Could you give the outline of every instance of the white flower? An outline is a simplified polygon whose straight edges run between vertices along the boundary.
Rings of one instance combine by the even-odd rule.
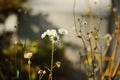
[[[110,44],[111,39],[112,41],[112,36],[110,34],[106,34],[104,38],[105,38],[107,45],[108,47]]]
[[[47,35],[45,31],[41,36],[42,39],[46,37],[46,36]]]
[[[49,36],[53,36],[57,35],[56,29],[55,31],[54,29],[50,30],[49,29],[46,31]]]
[[[107,41],[111,41],[112,40],[112,36],[110,34],[106,34],[105,37],[105,38]]]
[[[53,44],[58,42],[59,40],[59,36],[57,35],[53,36],[51,36],[50,39],[51,40]]]
[[[48,35],[47,32],[44,32],[41,36],[42,39],[46,37]]]
[[[60,37],[59,36],[56,30],[54,29],[49,30],[51,29],[48,29],[48,30],[44,32],[41,36],[42,39],[46,37],[47,36],[48,36],[50,40],[53,44],[58,42]],[[60,29],[58,30],[59,34],[64,35],[68,33],[67,30],[63,29]]]
[[[58,31],[61,35],[65,35],[69,33],[68,32],[66,29],[59,29]]]
[[[41,37],[42,39],[46,37],[47,36],[51,37],[49,36],[53,36],[57,35],[56,29],[55,31],[54,29],[50,30],[49,29],[41,35]]]
[[[29,52],[24,54],[24,58],[29,59],[32,57],[33,53]]]

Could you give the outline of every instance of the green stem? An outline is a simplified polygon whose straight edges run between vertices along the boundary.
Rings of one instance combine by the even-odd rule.
[[[29,66],[29,80],[30,80],[30,63],[31,65],[30,58],[28,62]]]
[[[0,68],[0,76],[2,80],[6,80],[4,75],[3,74],[1,70],[1,66]]]
[[[44,75],[44,74],[40,75],[39,76],[39,80],[41,80]]]
[[[52,53],[51,58],[51,62],[50,75],[50,80],[52,80],[52,76],[54,75],[52,75],[53,65],[53,61],[54,49],[54,44],[52,44]]]

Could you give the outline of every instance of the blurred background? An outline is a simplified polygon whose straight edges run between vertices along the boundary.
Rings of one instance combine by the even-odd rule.
[[[74,0],[0,0],[0,80],[28,80],[28,69],[27,62],[24,58],[23,55],[24,51],[31,51],[35,54],[32,58],[32,80],[38,80],[38,76],[37,71],[40,69],[45,69],[46,66],[50,66],[50,57],[51,47],[48,40],[44,40],[44,42],[41,38],[41,34],[48,29],[56,29],[63,28],[67,30],[68,30],[68,35],[65,36],[62,41],[61,45],[58,46],[55,52],[56,53],[55,58],[55,60],[60,60],[62,63],[62,67],[61,69],[57,69],[54,71],[55,75],[54,79],[61,80],[87,80],[85,73],[80,70],[80,56],[78,52],[79,52],[80,47],[82,47],[82,42],[77,38],[75,37],[77,36],[74,29],[75,25],[74,23],[73,10],[73,6]],[[101,17],[102,21],[100,31],[101,35],[104,35],[109,32],[110,33],[113,31],[114,21],[113,9],[115,6],[117,10],[118,8],[118,15],[120,11],[119,6],[120,0],[76,0],[74,9],[75,9],[76,22],[76,26],[79,26],[78,22],[77,24],[77,19],[83,17],[80,15],[89,14],[91,11],[93,21],[91,26],[90,22],[91,20],[91,16],[86,16],[85,19],[88,23],[87,24],[87,28],[83,29],[88,31],[92,27],[96,27],[98,22]],[[43,80],[46,80],[48,74],[44,76]],[[20,44],[18,45],[13,44],[17,41]]]

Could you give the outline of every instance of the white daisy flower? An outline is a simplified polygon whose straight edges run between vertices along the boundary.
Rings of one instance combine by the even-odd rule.
[[[54,29],[50,30],[49,29],[45,32],[50,36],[54,36],[57,35],[56,29],[55,31]]]
[[[51,36],[50,39],[54,45],[56,43],[59,41],[59,36],[57,35],[53,36]]]
[[[55,31],[54,29],[50,30],[49,29],[41,35],[41,37],[42,39],[46,37],[47,36],[51,37],[49,36],[53,36],[57,35],[56,29]]]
[[[65,35],[69,33],[68,32],[66,29],[59,29],[58,31],[61,35]]]
[[[46,37],[48,35],[47,32],[44,32],[41,36],[42,39]]]
[[[51,29],[49,29],[41,35],[41,37],[42,39],[46,37],[47,36],[48,36],[50,40],[53,44],[58,42],[60,37],[58,36],[63,35],[64,35],[68,33],[67,30],[63,29],[59,29],[58,31],[60,35],[58,35],[57,31],[54,29],[49,30]]]
[[[24,58],[29,59],[33,56],[33,53],[29,52],[24,54]]]

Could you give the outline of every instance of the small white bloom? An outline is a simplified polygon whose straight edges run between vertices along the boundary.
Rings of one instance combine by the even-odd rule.
[[[46,31],[49,36],[53,36],[57,35],[57,34],[56,30],[52,29],[53,30],[48,30]]]
[[[46,37],[48,35],[47,32],[44,32],[41,36],[42,39]]]
[[[66,29],[59,29],[58,31],[61,35],[65,35],[69,33],[68,32]]]
[[[56,30],[54,29],[49,30],[51,29],[49,29],[41,35],[41,37],[42,39],[46,37],[47,36],[48,36],[50,40],[53,44],[58,42],[60,37],[59,36]],[[63,29],[60,29],[58,30],[59,34],[64,35],[68,33],[67,30]]]
[[[51,40],[53,44],[58,42],[59,40],[59,36],[57,35],[53,36],[51,36],[50,39]]]
[[[105,37],[105,38],[107,41],[111,41],[112,40],[112,36],[110,34],[106,34]]]
[[[49,37],[57,35],[56,29],[55,31],[54,29],[50,30],[49,29],[41,35],[41,37],[42,39],[46,37],[46,36],[50,36]]]
[[[104,38],[105,38],[107,45],[108,47],[110,44],[111,39],[112,41],[112,36],[110,34],[106,34]]]
[[[32,53],[28,52],[30,53],[25,53],[24,56],[24,58],[29,59],[32,57],[33,53]]]

